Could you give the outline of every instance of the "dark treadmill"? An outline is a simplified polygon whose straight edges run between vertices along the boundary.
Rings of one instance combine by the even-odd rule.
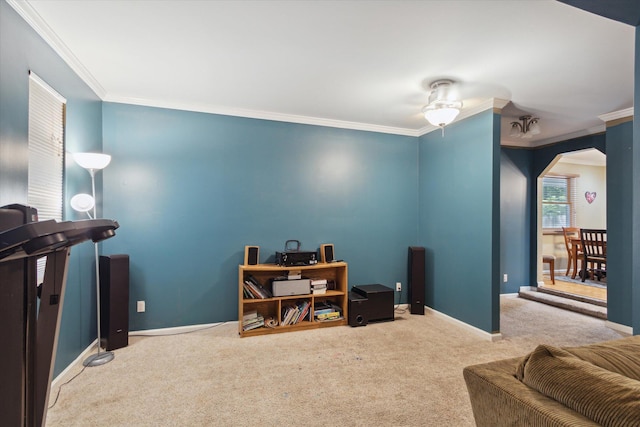
[[[51,382],[53,373],[66,280],[69,255],[71,246],[87,241],[97,242],[113,237],[119,225],[115,220],[98,219],[58,222],[54,220],[37,221],[37,210],[24,205],[14,204],[0,208],[0,326],[0,341],[4,347],[0,354],[0,419],[3,425],[18,426],[44,426]],[[47,256],[44,279],[41,285],[37,283],[36,259]]]

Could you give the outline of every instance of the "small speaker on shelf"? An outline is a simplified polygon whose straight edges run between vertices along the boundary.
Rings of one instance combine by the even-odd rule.
[[[332,262],[335,258],[334,249],[334,245],[332,244],[322,244],[320,250],[321,262],[325,263],[330,262]]]
[[[244,261],[244,265],[255,265],[259,264],[259,246],[252,246],[246,245],[245,248]]]

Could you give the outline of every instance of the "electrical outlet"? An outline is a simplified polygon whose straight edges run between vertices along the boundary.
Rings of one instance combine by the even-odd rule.
[[[401,282],[396,282],[396,290],[397,292],[401,292],[401,288],[402,288]]]
[[[137,301],[137,312],[142,313],[143,311],[144,313],[146,308],[145,301]]]
[[[503,276],[503,281],[504,283],[508,282],[508,274],[505,273]]]

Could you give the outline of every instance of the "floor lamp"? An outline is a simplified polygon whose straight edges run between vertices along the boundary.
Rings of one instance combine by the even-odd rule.
[[[96,172],[105,168],[111,162],[111,156],[106,154],[98,153],[74,153],[73,158],[77,164],[88,171],[91,177],[92,187],[92,201],[89,200],[86,194],[77,195],[72,198],[72,207],[76,210],[85,212],[91,217],[89,210],[93,209],[93,219],[97,218],[96,204],[95,179]],[[84,360],[83,365],[89,367],[102,365],[107,363],[114,359],[114,353],[109,351],[102,352],[101,350],[100,299],[100,285],[99,262],[98,243],[94,241],[96,280],[97,324],[97,342],[98,346],[97,353],[88,357]]]

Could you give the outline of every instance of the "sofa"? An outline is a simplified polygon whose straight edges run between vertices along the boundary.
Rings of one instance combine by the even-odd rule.
[[[463,373],[477,426],[629,426],[640,426],[640,335],[583,346],[559,348],[548,345],[540,345],[526,356],[465,367]]]

